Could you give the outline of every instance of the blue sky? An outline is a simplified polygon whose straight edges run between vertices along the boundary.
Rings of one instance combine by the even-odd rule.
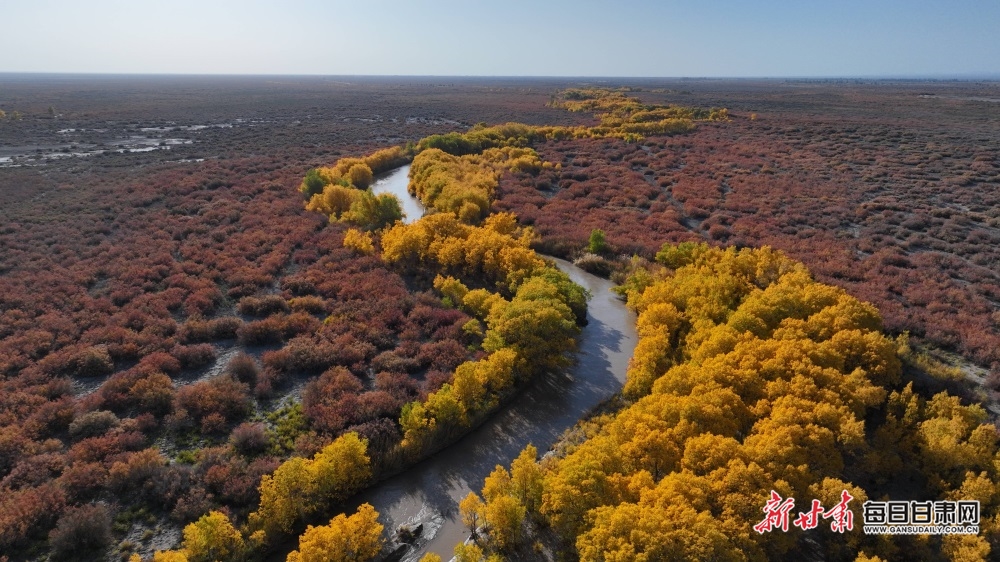
[[[253,0],[92,0],[88,1],[36,0],[1,3],[4,24],[0,39],[0,72],[450,75],[523,76],[778,76],[1000,76],[1000,0],[774,1],[564,1],[363,0],[359,1],[288,0],[282,3]]]

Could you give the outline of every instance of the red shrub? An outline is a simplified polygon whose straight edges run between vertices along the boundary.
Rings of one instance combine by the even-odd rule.
[[[264,452],[268,447],[270,443],[268,434],[265,425],[258,422],[256,423],[243,423],[235,427],[230,435],[229,441],[236,451],[245,456],[253,456]]]
[[[175,409],[184,409],[196,422],[201,423],[207,417],[213,414],[218,414],[219,418],[212,418],[212,424],[221,418],[224,422],[236,420],[246,415],[250,406],[249,387],[227,375],[220,375],[205,381],[199,381],[183,387],[177,391],[175,399]]]
[[[256,361],[252,356],[243,352],[240,352],[230,360],[226,367],[226,373],[233,377],[239,381],[249,385],[255,385],[260,371]]]
[[[170,410],[175,394],[173,381],[163,373],[154,373],[148,376],[140,378],[129,388],[127,404],[135,405],[139,410],[157,416],[166,415]]]
[[[419,370],[421,366],[421,361],[413,358],[405,357],[400,356],[397,351],[385,351],[373,358],[371,362],[371,368],[375,370],[386,372],[402,373],[415,372]]]
[[[363,390],[363,385],[358,378],[342,367],[334,367],[308,383],[301,394],[304,413],[316,429],[328,433],[335,434],[352,421],[357,414],[356,396]]]
[[[266,295],[258,297],[250,296],[241,298],[237,306],[238,311],[242,314],[251,316],[264,317],[277,313],[286,313],[291,310],[284,298],[278,295]]]
[[[75,407],[73,397],[63,396],[56,400],[42,403],[24,423],[26,430],[39,437],[52,435],[66,430],[73,419]]]
[[[15,466],[25,452],[33,448],[34,443],[24,434],[23,430],[15,425],[0,426],[0,474],[5,474]]]
[[[171,513],[171,518],[179,524],[186,524],[196,520],[214,507],[213,499],[213,495],[209,493],[201,486],[193,486],[187,490],[177,501]]]
[[[66,500],[64,492],[51,482],[41,486],[0,494],[0,549],[5,551],[23,543],[33,535],[40,535],[51,527],[64,509]]]
[[[326,301],[320,297],[313,295],[292,298],[288,301],[291,310],[298,312],[305,312],[311,314],[324,314],[326,311]]]
[[[363,393],[357,398],[357,411],[353,421],[356,423],[362,423],[367,421],[385,417],[393,419],[397,418],[403,403],[388,392],[375,390]]]
[[[280,343],[283,338],[283,331],[284,326],[281,318],[275,317],[270,317],[263,320],[253,321],[242,325],[237,331],[237,337],[241,344],[253,346]]]
[[[122,459],[114,463],[109,470],[108,486],[119,493],[126,490],[133,491],[142,490],[148,486],[152,489],[156,482],[165,470],[167,461],[156,448],[151,448],[121,456]]]
[[[175,346],[171,349],[170,354],[179,361],[182,368],[187,369],[196,368],[211,364],[216,358],[214,347],[209,344],[196,344],[194,345],[179,345]]]
[[[49,542],[52,552],[52,556],[55,560],[74,559],[85,556],[99,557],[111,542],[111,513],[106,506],[99,504],[92,504],[69,508],[60,518],[56,526],[49,534]]]
[[[132,431],[115,431],[103,436],[84,439],[72,446],[67,453],[68,462],[101,462],[107,465],[117,457],[129,451],[139,450],[145,443],[145,438],[141,433]]]
[[[369,454],[388,451],[394,445],[399,442],[401,436],[398,427],[394,421],[386,418],[379,418],[357,425],[352,426],[347,430],[357,432],[360,437],[368,440],[368,448]]]
[[[375,388],[388,393],[393,396],[396,400],[404,403],[413,399],[419,394],[419,390],[417,382],[413,379],[403,374],[390,372],[379,372],[375,378]]]
[[[262,357],[265,366],[285,373],[296,372],[320,372],[337,363],[341,356],[335,346],[326,342],[317,342],[311,337],[302,336],[292,339],[282,350],[265,352]]]
[[[107,411],[92,411],[81,415],[74,419],[68,428],[70,436],[84,438],[102,435],[108,431],[119,426],[119,419],[113,412]]]
[[[417,360],[435,370],[451,372],[460,364],[468,359],[469,353],[461,344],[453,339],[448,339],[439,342],[424,344],[420,349]]]
[[[13,490],[28,487],[36,487],[60,475],[65,468],[65,459],[62,454],[52,453],[44,453],[23,459],[0,481],[0,489]]]
[[[179,360],[166,352],[156,352],[142,358],[136,368],[136,370],[146,373],[160,372],[172,376],[179,373],[182,366]]]
[[[98,462],[77,462],[65,469],[57,481],[58,485],[64,490],[70,501],[77,502],[87,501],[99,493],[106,484],[108,477],[108,469]]]
[[[242,320],[236,317],[224,317],[210,320],[190,319],[181,326],[179,333],[181,341],[189,343],[214,341],[235,338],[239,330],[244,324]]]

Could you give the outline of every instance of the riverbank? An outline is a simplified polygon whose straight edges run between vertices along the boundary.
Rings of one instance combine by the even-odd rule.
[[[564,260],[547,257],[574,282],[584,287],[593,296],[588,304],[587,322],[578,338],[578,350],[574,364],[565,370],[546,374],[532,380],[517,392],[516,396],[480,425],[437,453],[361,492],[341,507],[347,513],[366,503],[373,505],[389,536],[401,527],[414,528],[422,525],[422,531],[402,557],[403,561],[415,561],[430,551],[450,560],[455,545],[465,540],[468,532],[458,512],[458,502],[470,492],[479,490],[486,476],[499,464],[507,464],[529,443],[545,451],[582,417],[621,390],[626,369],[636,343],[635,316],[611,290],[613,283],[593,275]],[[399,198],[409,222],[419,219],[410,212],[424,209],[407,191],[409,166],[404,166],[378,178],[371,188],[376,194],[390,193]],[[279,561],[298,544],[296,538],[268,556],[268,560]]]

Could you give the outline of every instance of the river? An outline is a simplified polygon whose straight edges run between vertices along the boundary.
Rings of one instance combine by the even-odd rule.
[[[404,222],[409,223],[420,218],[426,210],[423,204],[415,197],[409,194],[407,190],[410,166],[407,165],[377,177],[371,188],[373,192],[377,194],[388,193],[396,196],[400,203],[405,216]]]
[[[622,388],[628,363],[636,344],[635,317],[610,290],[613,283],[588,273],[563,260],[554,259],[557,266],[593,295],[588,307],[588,322],[579,337],[575,364],[566,370],[534,379],[507,405],[482,425],[448,448],[394,477],[381,482],[354,498],[348,508],[367,502],[375,507],[389,534],[402,525],[424,524],[422,537],[403,559],[414,562],[427,552],[437,553],[447,560],[451,558],[454,546],[469,536],[458,512],[457,503],[472,490],[479,492],[487,475],[499,464],[507,466],[527,444],[534,444],[542,454],[568,429],[590,410]],[[372,186],[375,193],[392,193],[400,199],[409,222],[422,216],[423,207],[406,191],[409,167],[405,166],[387,174]]]

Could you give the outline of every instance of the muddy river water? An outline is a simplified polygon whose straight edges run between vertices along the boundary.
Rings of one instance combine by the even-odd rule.
[[[592,408],[619,390],[623,384],[628,361],[636,344],[635,317],[610,290],[612,283],[588,273],[563,260],[555,259],[557,266],[593,295],[588,308],[588,322],[579,337],[575,364],[564,371],[535,379],[505,407],[485,423],[448,448],[402,473],[384,481],[353,498],[348,512],[361,503],[371,503],[380,514],[381,521],[390,533],[402,525],[423,524],[423,532],[415,547],[403,559],[414,562],[427,552],[435,552],[447,560],[451,558],[454,546],[469,536],[458,512],[457,503],[472,490],[479,491],[486,476],[499,464],[507,466],[527,444],[534,444],[542,455],[556,439]],[[393,171],[377,181],[373,188],[376,193],[391,192],[401,200],[408,221],[418,219],[424,208],[406,191],[408,166]]]

